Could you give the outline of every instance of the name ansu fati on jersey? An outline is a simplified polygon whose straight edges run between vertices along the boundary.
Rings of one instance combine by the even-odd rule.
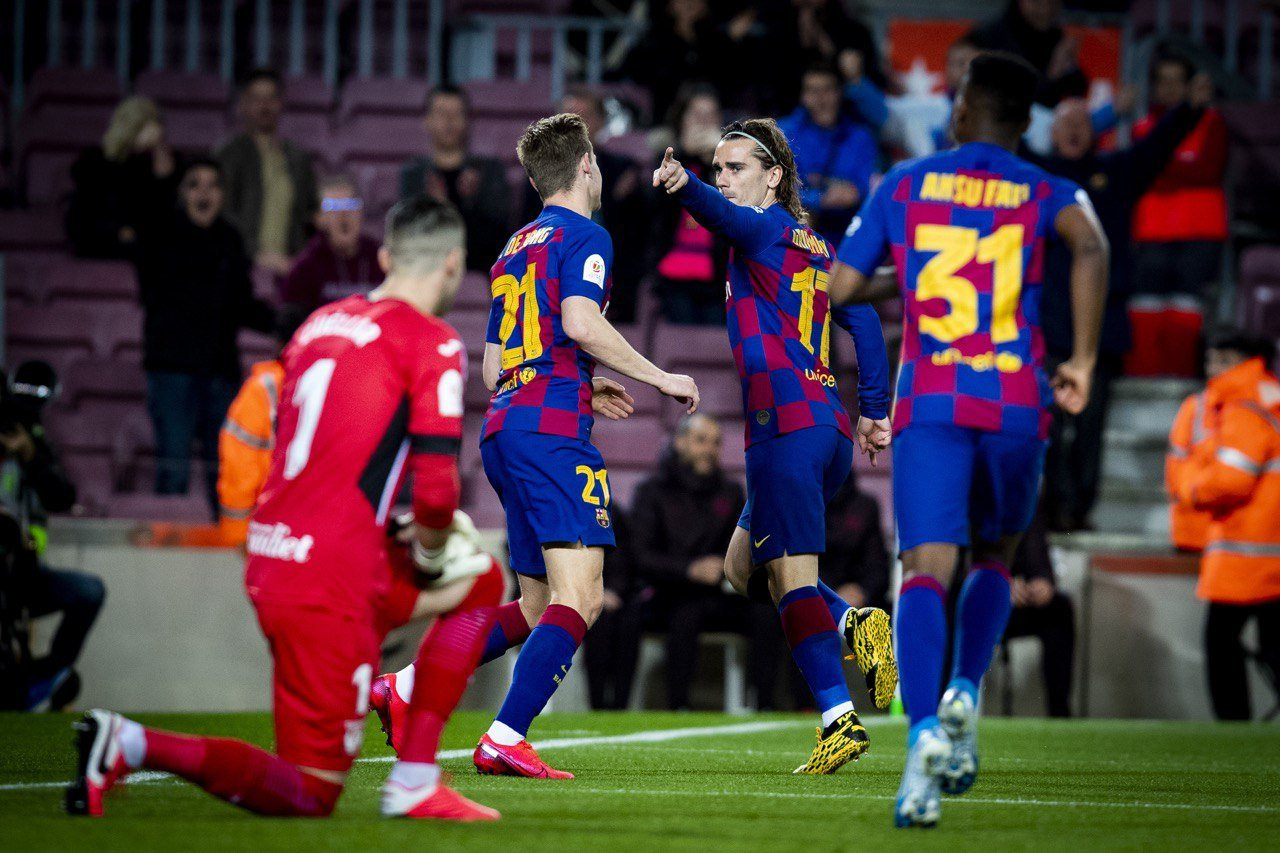
[[[972,208],[984,207],[1013,209],[1025,204],[1030,198],[1030,186],[1025,183],[1017,183],[1001,179],[985,179],[961,174],[929,172],[924,176],[919,193],[919,200],[945,202]]]

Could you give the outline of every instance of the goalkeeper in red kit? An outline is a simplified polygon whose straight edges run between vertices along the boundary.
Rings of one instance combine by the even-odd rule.
[[[457,510],[460,490],[456,459],[461,439],[465,354],[455,331],[439,317],[448,310],[464,272],[464,226],[459,214],[447,204],[421,197],[398,205],[388,214],[386,243],[379,253],[387,278],[378,290],[327,305],[306,320],[284,352],[285,380],[279,403],[276,452],[247,537],[246,589],[272,654],[276,754],[237,740],[183,735],[147,728],[110,711],[92,710],[77,725],[77,777],[67,789],[66,804],[72,814],[102,815],[104,794],[129,773],[143,768],[173,773],[246,810],[271,816],[327,816],[337,803],[348,770],[360,750],[393,573],[386,528],[391,504],[407,472],[412,470],[414,523],[409,551],[441,614],[424,637],[416,659],[417,680],[398,757],[382,792],[383,815],[466,820],[497,820],[499,813],[468,800],[442,784],[435,757],[442,730],[479,659],[504,587],[493,558],[478,550],[469,520]]]

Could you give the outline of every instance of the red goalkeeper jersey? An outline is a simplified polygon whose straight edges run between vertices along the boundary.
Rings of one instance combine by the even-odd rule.
[[[408,469],[414,470],[414,508],[418,520],[440,528],[447,525],[458,502],[456,459],[462,432],[464,351],[455,331],[443,320],[425,316],[405,302],[393,299],[371,301],[361,294],[318,309],[300,328],[284,352],[285,381],[280,396],[276,447],[262,497],[249,525],[246,585],[250,597],[365,615],[386,586],[385,527],[389,511]]]

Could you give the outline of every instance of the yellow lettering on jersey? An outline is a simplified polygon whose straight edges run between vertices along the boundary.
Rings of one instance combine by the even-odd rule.
[[[980,207],[1010,209],[1017,208],[1030,199],[1030,185],[1021,183],[1015,183],[1000,179],[983,179],[965,175],[929,172],[923,178],[918,195],[921,201],[936,201],[976,208]]]
[[[502,256],[512,255],[527,247],[540,244],[546,241],[554,231],[553,226],[544,226],[533,230],[515,235],[510,239],[504,248]]]
[[[1002,373],[1015,373],[1022,369],[1023,363],[1020,357],[1013,353],[1005,352],[996,353],[988,352],[972,356],[965,356],[957,348],[949,348],[931,354],[930,359],[931,363],[937,366],[944,366],[961,364],[980,372],[985,372],[994,369]]]
[[[830,258],[829,250],[826,241],[810,231],[803,229],[793,229],[790,235],[790,242],[794,245],[811,253]]]

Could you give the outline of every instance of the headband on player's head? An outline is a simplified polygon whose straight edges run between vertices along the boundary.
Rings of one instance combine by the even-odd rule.
[[[773,163],[778,164],[779,160],[773,153],[764,143],[754,136],[738,129],[724,134],[725,138],[732,136],[740,136],[748,139],[754,142],[769,156]]]

